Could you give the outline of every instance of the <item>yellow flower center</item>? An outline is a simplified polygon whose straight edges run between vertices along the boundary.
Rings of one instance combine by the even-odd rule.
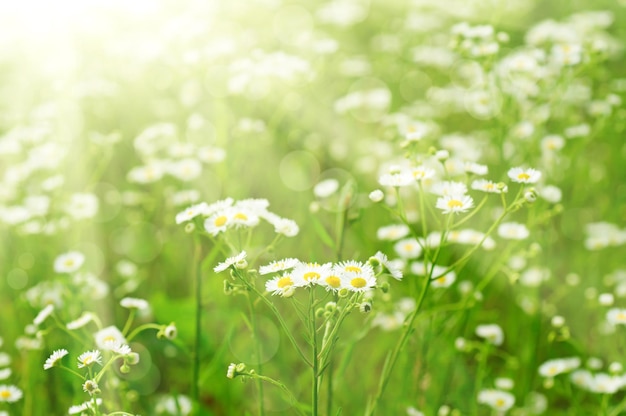
[[[548,375],[552,376],[557,374],[558,372],[558,368],[555,366],[548,368],[548,372],[547,370]]]
[[[277,285],[278,288],[283,289],[285,288],[293,285],[293,282],[290,276],[284,276],[278,280]]]
[[[105,342],[114,341],[117,339],[114,336],[110,335],[106,337],[102,340]]]
[[[404,250],[406,251],[410,251],[413,250],[413,244],[409,243],[406,243],[404,246]]]
[[[445,284],[446,280],[446,278],[447,277],[443,276],[435,280],[440,284]]]
[[[500,408],[505,406],[505,401],[503,399],[499,398],[495,400],[495,404],[494,402],[496,408]]]
[[[518,179],[522,180],[526,180],[530,179],[530,175],[524,172],[517,175]]]
[[[249,219],[248,218],[244,213],[237,213],[234,217],[234,218],[245,221]]]
[[[339,277],[335,276],[330,276],[325,279],[325,280],[328,285],[334,288],[336,288],[340,287],[341,283],[341,281]]]
[[[0,397],[4,399],[7,399],[11,397],[11,392],[7,390],[4,390],[0,391]]]
[[[320,274],[316,272],[308,272],[304,274],[303,278],[307,281],[317,280],[320,278]]]
[[[70,259],[66,259],[68,260],[65,260],[64,264],[66,267],[70,267],[74,265],[74,260]]]
[[[619,312],[618,314],[617,312],[616,319],[619,321],[626,321],[626,313],[622,312]]]
[[[448,201],[447,204],[449,208],[461,208],[463,205],[464,204],[460,201],[455,199],[452,199]]]
[[[366,280],[364,278],[360,277],[355,277],[357,278],[353,278],[350,282],[351,285],[356,288],[362,288],[366,286],[367,284]]]
[[[218,227],[220,227],[226,224],[227,220],[227,217],[222,215],[222,216],[217,217],[214,221],[214,225]]]
[[[346,266],[345,269],[346,272],[354,272],[359,273],[361,272],[361,268],[357,266]]]
[[[490,183],[488,183],[485,185],[485,189],[489,190],[493,190],[495,188],[494,184]]]

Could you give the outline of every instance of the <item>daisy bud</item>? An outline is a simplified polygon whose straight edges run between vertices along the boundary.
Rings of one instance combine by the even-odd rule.
[[[245,269],[248,265],[247,261],[245,259],[241,259],[235,263],[235,267],[240,270],[241,270]]]
[[[100,394],[101,392],[96,381],[94,380],[86,380],[83,384],[83,390],[93,396],[94,395]]]
[[[323,317],[327,317],[326,311],[322,308],[317,308],[315,312],[315,317],[318,319]]]
[[[123,374],[128,374],[130,372],[130,368],[128,364],[125,362],[120,368],[120,372]]]
[[[616,375],[620,375],[623,371],[623,367],[621,363],[617,362],[612,362],[609,366],[609,372]]]
[[[290,286],[292,287],[289,287],[283,291],[282,296],[284,298],[288,298],[294,295],[295,291],[295,287],[294,286]]]
[[[372,304],[369,302],[362,302],[359,306],[359,308],[360,312],[366,314],[372,311]]]
[[[325,310],[331,313],[333,313],[337,311],[337,306],[336,302],[327,302],[325,306],[324,307]]]
[[[437,150],[434,155],[438,160],[443,161],[449,158],[449,152],[446,150]]]
[[[380,260],[377,257],[373,256],[368,259],[368,263],[374,268],[375,268],[381,265],[381,264]]]
[[[379,285],[379,286],[382,292],[384,293],[388,293],[390,286],[388,282],[384,282]]]
[[[236,365],[236,372],[241,373],[243,373],[246,369],[246,365],[244,363],[240,363]]]
[[[601,306],[609,306],[613,305],[614,299],[614,298],[613,294],[609,293],[603,293],[599,295],[598,300]]]
[[[369,199],[373,202],[379,202],[383,200],[384,196],[383,192],[380,190],[379,189],[372,191],[369,195]]]
[[[192,222],[188,222],[185,226],[184,231],[189,234],[190,233],[194,232],[196,227],[195,228],[195,224]]]
[[[446,416],[450,415],[450,411],[451,411],[450,407],[446,405],[443,405],[438,409],[437,416]]]
[[[529,203],[534,203],[536,200],[537,199],[534,189],[528,190],[530,191],[525,192],[524,196],[525,200]]]
[[[350,295],[350,291],[348,289],[344,288],[343,288],[339,290],[338,293],[339,298],[345,298],[349,296]]]
[[[228,365],[226,377],[230,379],[232,379],[235,377],[236,365],[237,364],[232,363]]]
[[[177,328],[174,323],[172,323],[165,327],[163,331],[164,334],[167,339],[172,340],[176,338],[177,336]]]
[[[139,354],[135,352],[132,352],[126,356],[125,359],[125,363],[127,363],[131,365],[135,365],[139,363],[140,359],[140,358]]]
[[[556,315],[552,317],[551,321],[551,325],[555,328],[562,328],[565,323],[565,318],[559,315]]]
[[[546,389],[551,389],[554,385],[554,378],[550,377],[546,378],[545,378],[543,382],[543,387]]]
[[[500,182],[496,184],[497,189],[504,193],[508,192],[508,186],[504,182]]]
[[[309,211],[312,213],[316,213],[320,211],[320,205],[318,201],[313,201],[309,206]]]

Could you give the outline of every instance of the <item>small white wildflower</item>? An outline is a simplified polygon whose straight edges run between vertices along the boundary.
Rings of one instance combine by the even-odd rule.
[[[47,358],[43,366],[44,370],[50,369],[58,364],[59,364],[61,359],[69,353],[66,349],[61,349],[55,351],[51,354],[49,358]]]
[[[71,273],[77,270],[81,267],[84,262],[85,258],[83,254],[79,252],[75,251],[70,251],[72,252],[65,253],[59,256],[55,259],[54,266],[54,271],[58,273]]]
[[[232,266],[236,265],[239,262],[245,259],[247,254],[245,250],[235,256],[230,257],[228,258],[223,262],[214,267],[214,271],[217,273],[221,272],[227,269]]]

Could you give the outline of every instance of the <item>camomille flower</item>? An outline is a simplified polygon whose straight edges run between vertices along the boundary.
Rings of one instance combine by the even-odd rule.
[[[437,199],[436,207],[442,210],[444,214],[453,213],[458,213],[465,212],[473,207],[473,200],[470,196],[466,195],[457,195],[446,195]]]
[[[60,349],[53,352],[50,356],[45,362],[43,367],[45,371],[46,370],[49,369],[55,366],[59,363],[62,358],[68,354],[68,351],[64,349]]]
[[[541,172],[537,170],[532,168],[524,169],[520,167],[516,167],[509,169],[508,174],[509,178],[515,182],[522,183],[534,183],[538,182],[541,177]]]

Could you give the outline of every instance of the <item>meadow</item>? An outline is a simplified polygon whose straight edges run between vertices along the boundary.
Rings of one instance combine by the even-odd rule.
[[[24,0],[0,7],[0,415],[186,415],[437,416],[626,415],[626,109],[623,103],[626,93],[626,1],[599,0],[347,0],[121,1]]]

